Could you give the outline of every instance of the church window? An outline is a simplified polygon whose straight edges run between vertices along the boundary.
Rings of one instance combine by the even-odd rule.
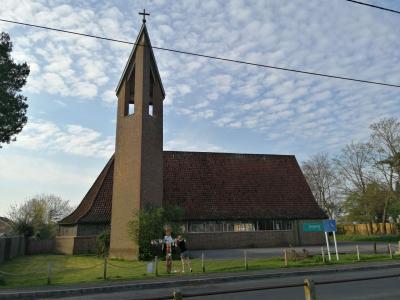
[[[133,67],[127,82],[127,91],[128,97],[127,102],[127,107],[125,115],[130,115],[134,114],[135,110],[134,96],[135,94],[135,68]]]
[[[230,232],[234,231],[234,223],[230,222],[225,222],[224,225],[223,231],[226,232]]]
[[[134,109],[134,105],[135,107],[134,103],[129,103],[128,110],[128,115],[133,115],[135,110]]]
[[[152,100],[154,100],[153,95],[154,97],[154,92],[155,82],[153,74],[151,70],[150,71],[150,79],[149,94],[150,98],[149,105],[149,109],[148,111],[150,116],[154,116],[154,104],[153,106],[154,101]]]
[[[154,107],[152,103],[150,103],[149,106],[149,114],[150,116],[154,116]]]
[[[152,71],[150,71],[150,83],[149,92],[150,98],[153,98],[154,92],[155,81],[154,78]]]
[[[189,223],[189,232],[204,232],[204,223],[202,222],[193,222]]]
[[[258,225],[259,223],[259,230],[272,230],[274,229],[273,225],[273,221],[271,220],[259,220]]]

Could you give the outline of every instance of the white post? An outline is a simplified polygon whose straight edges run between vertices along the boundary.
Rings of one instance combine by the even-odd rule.
[[[248,270],[248,265],[247,254],[247,250],[244,250],[244,258],[245,270]]]
[[[339,256],[338,251],[336,238],[335,231],[333,231],[334,242],[336,254],[337,261],[339,261]]]
[[[321,247],[322,260],[324,264],[325,262],[325,255],[323,247]]]
[[[325,232],[325,237],[327,246],[328,258],[330,262],[331,260],[330,248],[329,245],[328,234],[329,233]]]
[[[52,280],[52,263],[50,262],[48,262],[47,271],[47,284],[50,285]]]
[[[356,245],[357,257],[358,261],[360,261],[360,258],[359,247],[360,246]]]

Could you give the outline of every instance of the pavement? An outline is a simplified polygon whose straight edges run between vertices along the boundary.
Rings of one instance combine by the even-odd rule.
[[[109,295],[105,297],[113,298],[112,294],[120,294],[122,298],[117,297],[114,299],[123,299],[122,294],[131,295],[141,295],[146,294],[151,295],[155,291],[164,291],[176,288],[199,286],[207,287],[211,285],[223,285],[229,283],[235,286],[236,281],[238,286],[241,285],[247,286],[250,283],[259,280],[263,281],[271,279],[287,278],[294,277],[303,278],[311,276],[319,276],[333,274],[339,274],[363,272],[369,271],[374,272],[379,272],[383,270],[400,273],[400,263],[394,261],[359,263],[353,265],[339,265],[335,266],[323,265],[309,268],[285,269],[279,269],[259,271],[246,271],[248,272],[202,274],[178,276],[174,277],[162,277],[155,279],[118,282],[110,282],[86,284],[26,288],[10,289],[0,289],[0,299],[41,299],[66,297],[64,298],[82,297],[78,299],[99,299],[100,295]]]
[[[194,258],[200,258],[203,252],[205,257],[211,259],[229,259],[242,258],[245,249],[247,252],[247,256],[249,259],[254,258],[270,258],[280,256],[282,256],[284,247],[280,247],[276,248],[258,248],[236,249],[208,250],[190,250],[190,256]],[[374,254],[374,242],[339,242],[338,245],[339,253],[356,253],[356,245],[358,245],[361,254]],[[304,248],[311,254],[321,254],[321,246],[305,246],[301,247],[293,247],[296,251],[301,252]],[[387,243],[383,242],[377,242],[377,253],[387,253]],[[398,244],[392,244],[393,251],[397,251]],[[334,245],[330,244],[331,253],[335,253]],[[324,245],[324,250],[326,255],[326,245]]]

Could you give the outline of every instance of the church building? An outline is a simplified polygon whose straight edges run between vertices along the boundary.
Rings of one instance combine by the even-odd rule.
[[[144,19],[143,24],[115,92],[118,98],[115,153],[110,159],[75,211],[59,222],[59,234],[56,240],[57,250],[62,253],[74,254],[94,252],[96,237],[105,230],[111,231],[110,256],[127,259],[135,259],[138,255],[138,245],[128,237],[127,223],[133,218],[133,212],[150,204],[158,206],[173,205],[183,208],[185,235],[189,249],[204,249],[312,245],[323,244],[323,236],[321,232],[311,233],[303,231],[303,223],[327,219],[326,214],[319,208],[294,155],[246,154],[197,152],[163,151],[163,103],[165,93]]]

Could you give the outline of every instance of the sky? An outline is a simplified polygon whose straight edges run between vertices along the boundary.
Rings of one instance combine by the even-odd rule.
[[[146,23],[153,46],[163,47],[271,65],[396,84],[400,84],[399,62],[400,58],[400,15],[358,5],[342,0],[239,0],[235,1],[193,0],[123,0],[114,1],[2,0],[1,18],[42,25],[134,42],[141,25],[141,17],[137,13],[144,8],[151,13]],[[206,59],[154,50],[166,94],[164,102],[164,150],[173,150],[278,154],[294,154],[300,163],[316,153],[323,152],[333,156],[346,144],[352,141],[367,141],[369,133],[368,125],[384,117],[400,117],[400,89],[317,77]],[[0,30],[9,33],[14,46],[12,55],[17,62],[27,62],[32,70],[22,93],[28,97],[28,123],[14,142],[0,149],[0,215],[6,215],[10,207],[41,193],[58,195],[77,206],[114,151],[116,106],[115,91],[132,46],[0,22]],[[369,3],[400,10],[400,1],[371,1]]]

